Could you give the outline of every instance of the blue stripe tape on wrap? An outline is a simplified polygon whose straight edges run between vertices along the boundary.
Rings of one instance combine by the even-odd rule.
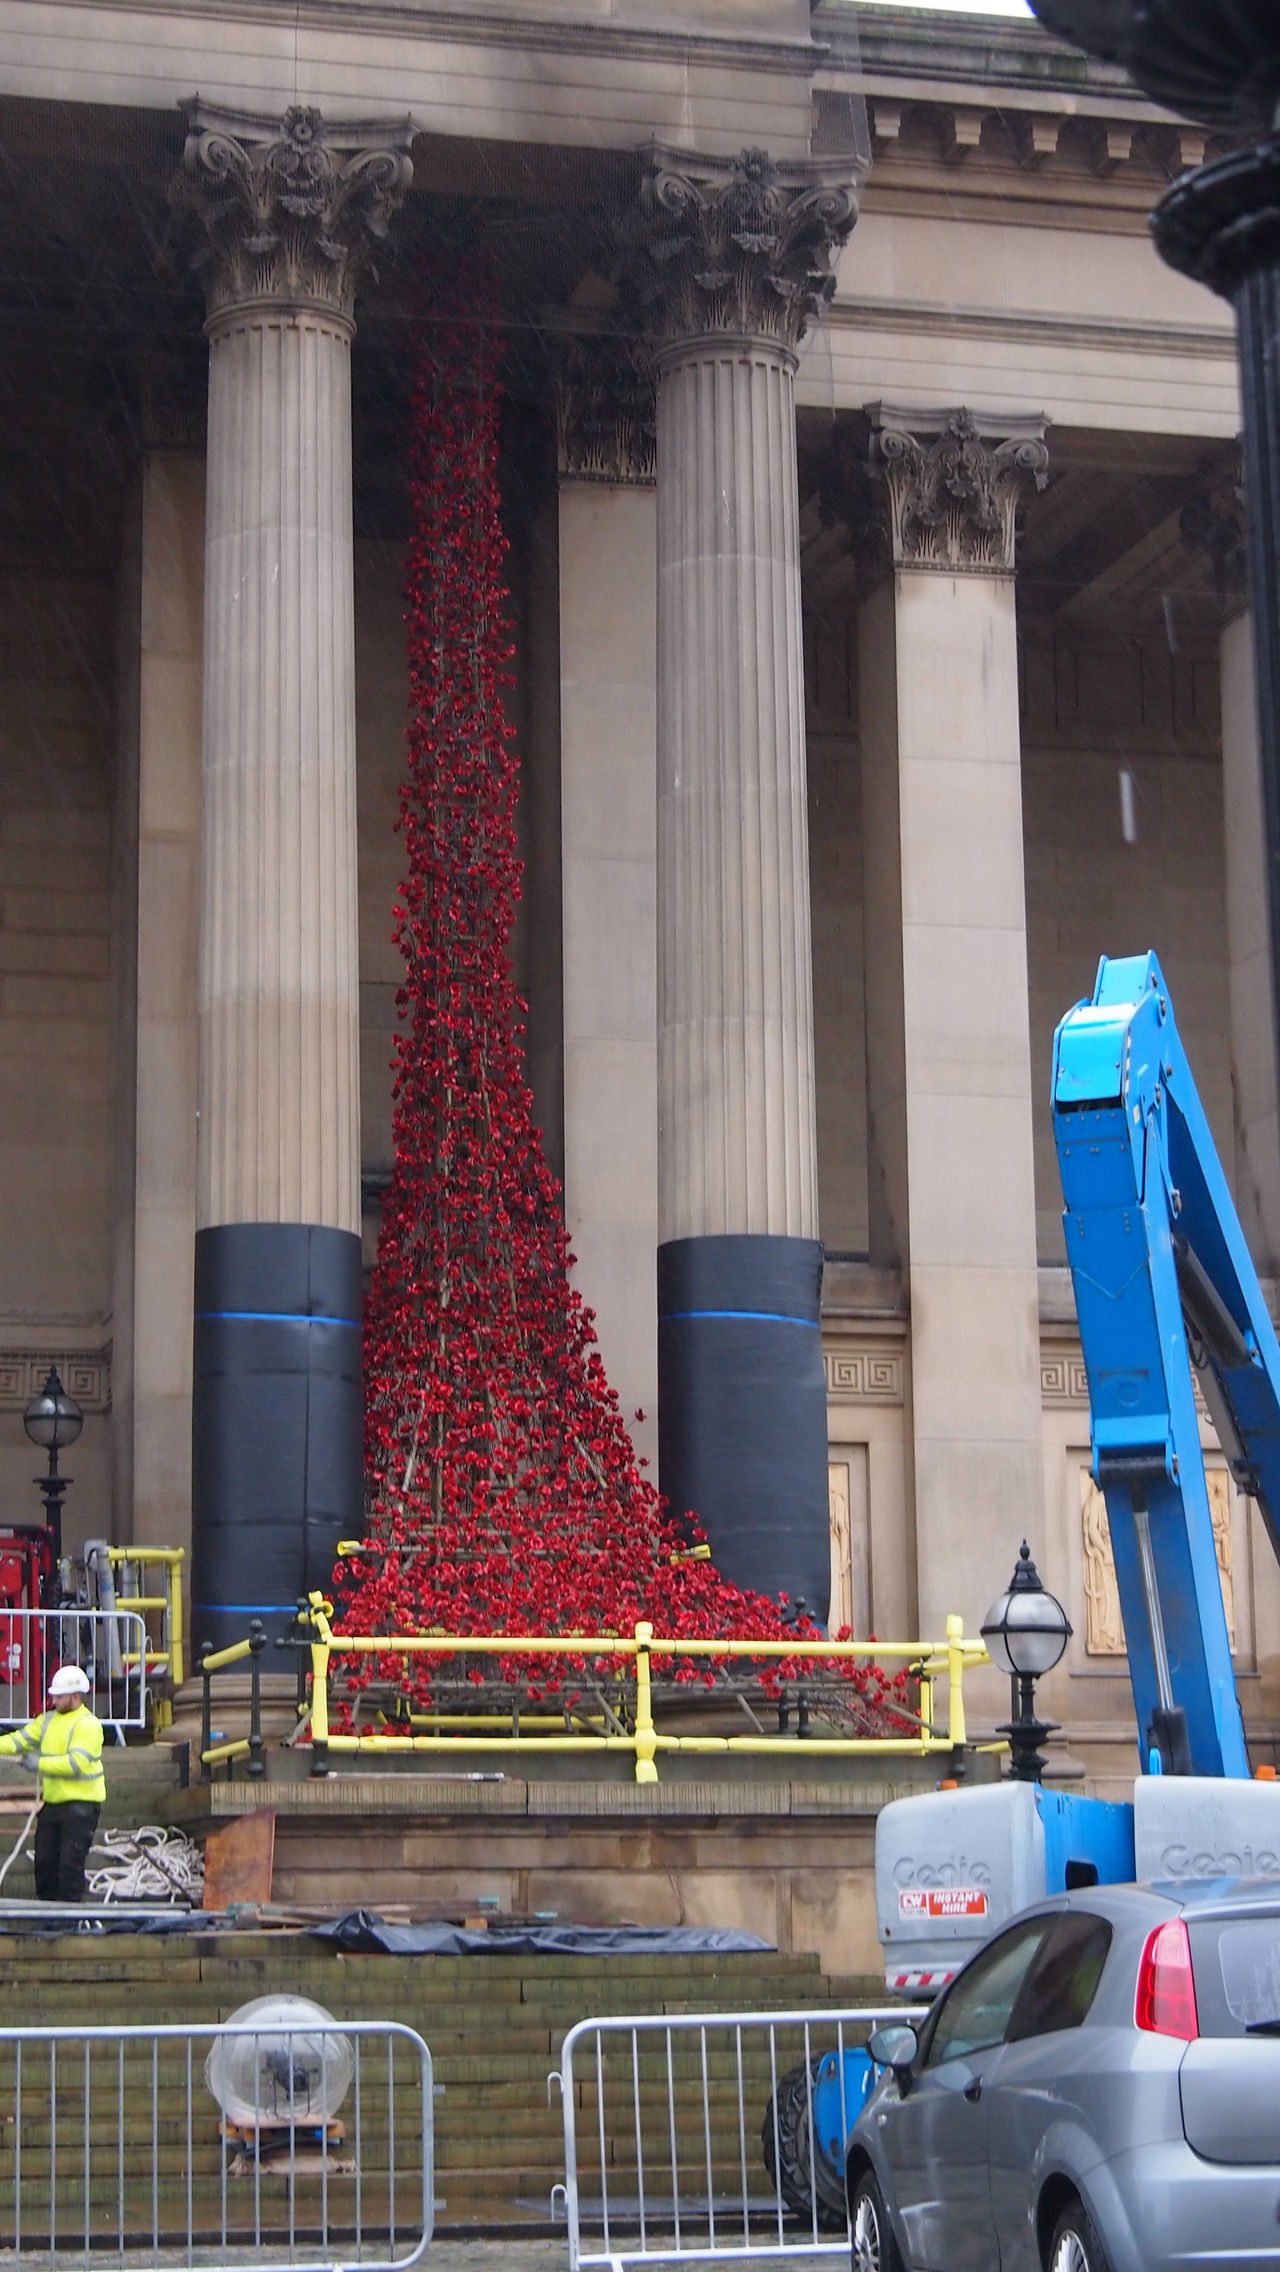
[[[225,1310],[221,1311],[196,1311],[197,1322],[222,1321],[289,1322],[330,1325],[360,1331],[362,1321],[343,1317],[302,1313]]]
[[[742,1320],[752,1322],[774,1322],[797,1326],[810,1330],[820,1331],[820,1325],[818,1321],[782,1313],[765,1313],[743,1310],[688,1310],[672,1313],[663,1313],[660,1322],[664,1323],[687,1319]]]
[[[192,1608],[206,1614],[265,1615],[287,1615],[291,1617],[296,1614],[297,1604],[296,1599],[287,1603],[253,1604],[192,1602]]]

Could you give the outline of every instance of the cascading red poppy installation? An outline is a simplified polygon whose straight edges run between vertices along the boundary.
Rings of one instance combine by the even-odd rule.
[[[340,1629],[357,1634],[628,1634],[642,1616],[671,1635],[779,1638],[787,1631],[779,1604],[726,1583],[707,1560],[671,1561],[697,1534],[675,1520],[641,1470],[600,1357],[591,1314],[574,1285],[556,1183],[545,1158],[524,1069],[524,1008],[515,986],[510,948],[521,879],[516,826],[518,760],[502,704],[512,662],[498,489],[501,339],[492,328],[443,319],[423,325],[412,407],[413,534],[406,583],[410,692],[407,766],[398,808],[406,855],[394,929],[405,967],[394,1048],[394,1163],[365,1318],[366,1454],[371,1523],[364,1551],[336,1574]],[[426,1702],[433,1692],[430,1658],[353,1658],[348,1690],[390,1681],[403,1697]],[[535,1696],[577,1679],[561,1659],[502,1658],[487,1669]],[[873,1708],[892,1684],[864,1666],[855,1689]],[[488,1677],[473,1656],[467,1678]]]

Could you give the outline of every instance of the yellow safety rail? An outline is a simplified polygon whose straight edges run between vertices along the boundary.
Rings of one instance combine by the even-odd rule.
[[[144,1546],[108,1547],[107,1554],[114,1580],[118,1571],[139,1589],[131,1592],[116,1590],[115,1606],[119,1611],[155,1615],[161,1623],[156,1647],[147,1644],[147,1667],[166,1673],[173,1690],[181,1686],[185,1676],[181,1573],[185,1550]],[[153,1583],[151,1572],[160,1573]],[[127,1575],[136,1571],[136,1580]],[[135,1661],[126,1656],[126,1665]]]
[[[266,1645],[266,1632],[260,1620],[253,1619],[248,1637],[215,1651],[204,1644],[199,1655],[199,1669],[202,1680],[202,1718],[200,1756],[202,1782],[209,1782],[215,1765],[226,1764],[229,1772],[236,1759],[248,1758],[250,1776],[257,1778],[266,1774],[265,1748],[261,1732],[260,1660]],[[212,1740],[212,1676],[248,1660],[250,1672],[250,1730],[245,1738]]]
[[[309,1596],[312,1647],[311,1734],[316,1772],[323,1772],[329,1751],[362,1755],[483,1751],[628,1752],[634,1755],[637,1783],[656,1783],[658,1752],[819,1756],[923,1756],[956,1752],[967,1742],[962,1682],[966,1668],[989,1662],[984,1643],[964,1635],[962,1617],[947,1616],[945,1641],[883,1642],[678,1638],[655,1635],[651,1623],[637,1623],[631,1636],[569,1634],[538,1636],[449,1634],[362,1636],[332,1632],[332,1604],[318,1591]],[[442,1713],[437,1733],[332,1733],[329,1686],[334,1656],[561,1656],[612,1660],[621,1679],[634,1666],[633,1726],[579,1733],[458,1734],[450,1729],[483,1716]],[[699,1735],[658,1730],[653,1717],[651,1666],[653,1657],[809,1661],[818,1666],[861,1659],[900,1661],[919,1679],[919,1731],[880,1737],[825,1735]],[[946,1725],[936,1722],[936,1687],[942,1677],[948,1682]],[[536,1721],[544,1729],[549,1716],[544,1713]]]

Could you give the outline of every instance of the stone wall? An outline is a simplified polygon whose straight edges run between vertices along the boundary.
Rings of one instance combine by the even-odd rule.
[[[0,1502],[8,1518],[35,1519],[39,1505],[30,1481],[39,1462],[20,1427],[29,1374],[4,1353],[100,1352],[110,1338],[111,1096],[109,966],[109,817],[112,717],[112,595],[107,579],[14,573],[0,579],[0,1180],[5,1225],[0,1247]],[[109,1518],[108,1427],[101,1394],[68,1466],[75,1478],[65,1526],[71,1540],[105,1527]]]
[[[429,1913],[452,1915],[492,1904],[497,1915],[555,1914],[573,1922],[734,1927],[756,1934],[785,1953],[813,1951],[830,1971],[877,1973],[881,1964],[875,1930],[873,1862],[874,1820],[884,1802],[931,1784],[934,1764],[895,1760],[861,1778],[745,1782],[727,1773],[644,1786],[591,1773],[573,1781],[525,1781],[518,1769],[481,1786],[440,1774],[429,1785],[399,1774],[353,1773],[322,1781],[216,1784],[171,1798],[167,1811],[196,1835],[269,1804],[276,1814],[274,1896],[277,1901],[352,1907],[408,1902]]]
[[[856,647],[851,619],[842,616],[805,618],[806,710],[820,1232],[830,1253],[865,1254],[868,1243],[866,1068],[861,823],[861,774],[856,721]]]
[[[1054,1028],[1067,1007],[1092,990],[1099,956],[1157,951],[1168,979],[1183,1040],[1229,1179],[1234,1155],[1217,665],[1210,655],[1171,655],[1166,642],[1113,639],[1094,631],[1076,640],[1023,639],[1023,782],[1038,1234],[1041,1261],[1062,1261],[1061,1201],[1049,1109],[1049,1075]],[[1121,828],[1118,775],[1124,764],[1136,781],[1137,841],[1125,843]]]

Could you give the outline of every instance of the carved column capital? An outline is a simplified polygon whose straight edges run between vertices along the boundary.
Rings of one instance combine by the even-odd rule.
[[[1179,525],[1182,542],[1189,551],[1206,553],[1211,563],[1214,585],[1226,621],[1243,612],[1249,601],[1248,542],[1242,449],[1238,443],[1216,467],[1208,469],[1180,513]]]
[[[866,162],[856,157],[792,162],[774,161],[765,150],[745,150],[733,158],[712,157],[651,143],[637,209],[628,219],[624,233],[641,314],[662,352],[714,335],[752,339],[792,353],[835,292],[834,257],[853,229]]]
[[[211,331],[247,309],[309,310],[352,325],[356,282],[411,186],[413,121],[327,122],[316,109],[294,105],[279,118],[207,106],[197,98],[182,104],[187,129],[182,168],[171,190],[175,206],[195,214],[204,232],[196,262],[202,271]]]
[[[902,412],[878,404],[868,412],[871,426],[870,461],[873,476],[883,482],[888,511],[888,531],[894,567],[1001,575],[1014,572],[1019,504],[1029,482],[1041,491],[1047,483],[1049,461],[1043,417],[985,419],[961,409],[934,413]]]
[[[652,486],[656,476],[656,409],[654,367],[646,346],[616,334],[593,335],[556,333],[549,344],[554,386],[559,474],[562,479],[631,486]]]

